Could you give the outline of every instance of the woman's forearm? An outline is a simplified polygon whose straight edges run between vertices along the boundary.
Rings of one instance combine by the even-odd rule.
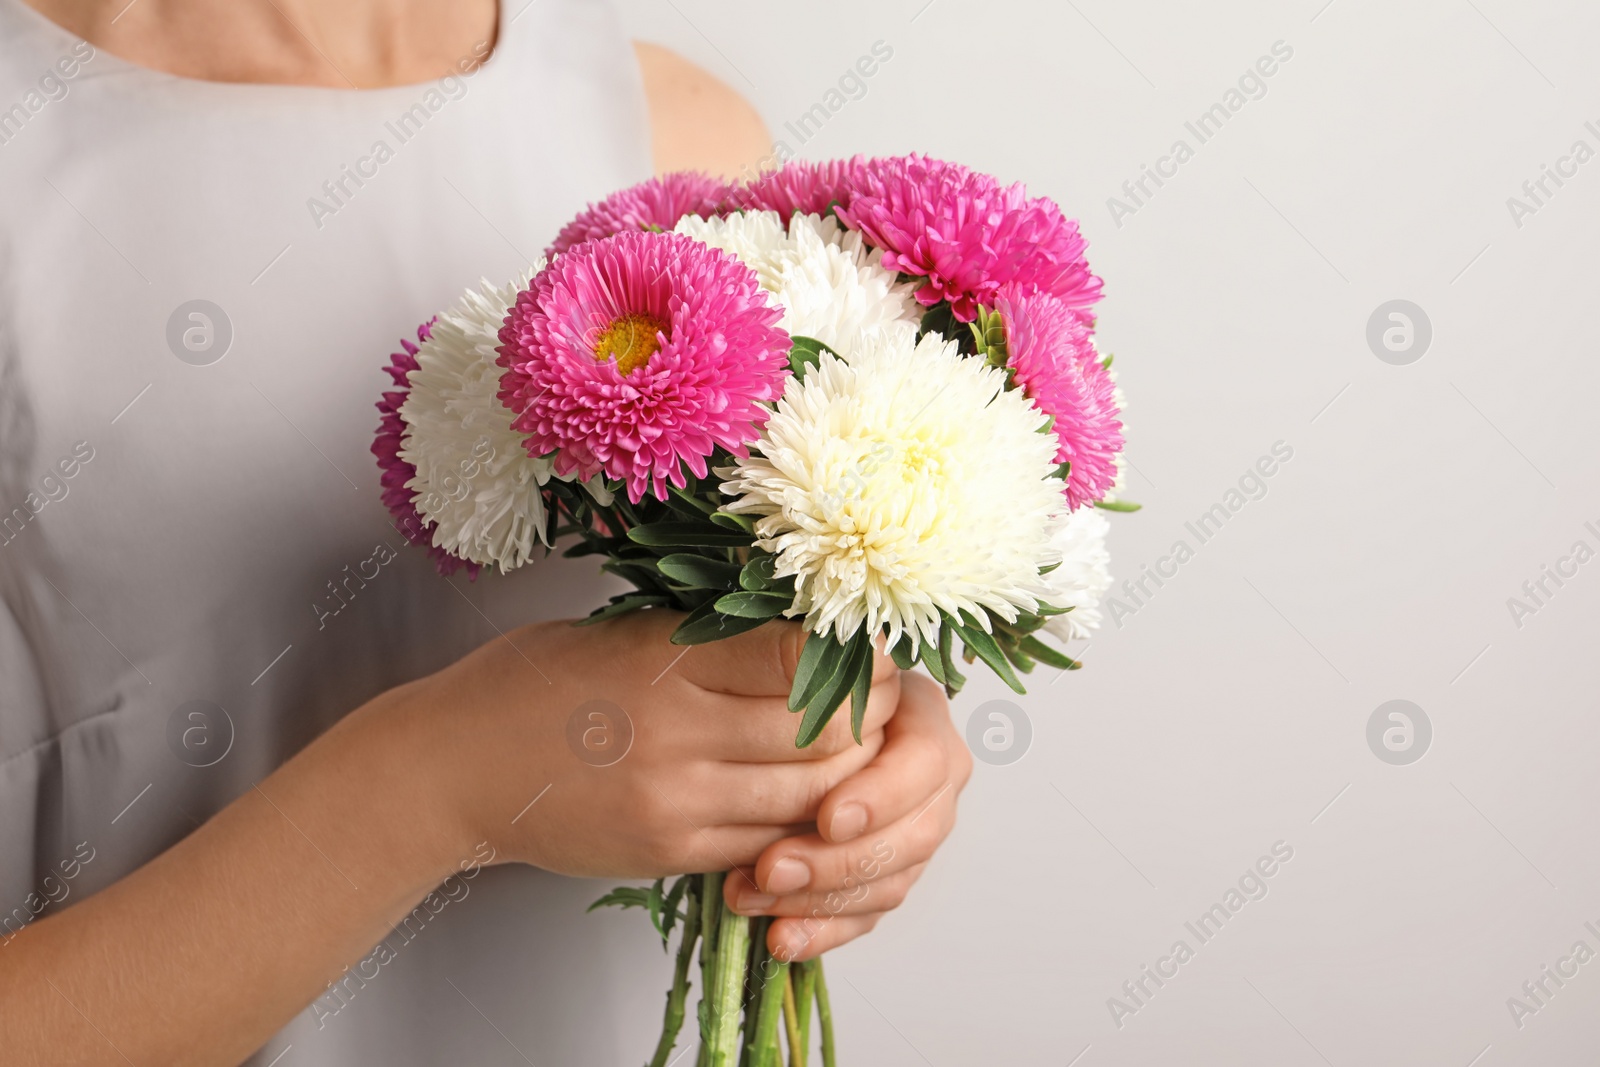
[[[307,1005],[473,852],[418,773],[427,764],[413,753],[421,728],[420,715],[398,690],[362,708],[158,858],[80,904],[27,927],[0,948],[0,1044],[6,1064],[231,1065],[240,1062]]]

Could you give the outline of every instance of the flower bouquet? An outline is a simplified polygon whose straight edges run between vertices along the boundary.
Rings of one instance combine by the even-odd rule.
[[[1081,639],[1095,626],[1108,578],[1105,510],[1132,510],[1116,500],[1123,442],[1119,390],[1091,332],[1101,285],[1084,260],[1085,240],[1054,203],[958,165],[917,156],[790,164],[743,185],[685,172],[646,182],[592,205],[563,229],[543,260],[503,287],[486,282],[422,327],[393,359],[376,442],[386,500],[404,536],[431,552],[441,571],[519,568],[561,540],[631,585],[583,622],[650,607],[685,612],[674,643],[712,642],[780,619],[798,619],[807,632],[790,695],[798,746],[808,746],[846,703],[859,742],[876,646],[907,670],[920,664],[952,694],[964,684],[963,667],[980,660],[1016,691],[1037,663],[1070,671],[1079,664],[1042,638]],[[722,902],[722,873],[694,873],[646,888],[622,887],[596,903],[647,908],[665,946],[680,931],[664,1026],[652,1065],[666,1065],[684,1021],[696,946],[700,962],[700,1066],[778,1065],[783,1037],[791,1066],[807,1062],[815,1004],[823,1064],[835,1062],[829,1003],[820,960],[793,964],[768,954],[764,919],[736,915]]]

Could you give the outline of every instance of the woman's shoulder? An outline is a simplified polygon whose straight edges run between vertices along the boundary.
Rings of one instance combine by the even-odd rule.
[[[643,80],[653,136],[653,161],[657,172],[694,168],[729,177],[748,176],[762,159],[771,157],[772,143],[766,126],[756,108],[733,88],[674,51],[649,42],[633,42]]]

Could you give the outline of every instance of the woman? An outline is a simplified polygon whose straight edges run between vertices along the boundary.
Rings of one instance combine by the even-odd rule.
[[[860,935],[900,900],[948,829],[971,764],[931,683],[879,664],[863,747],[837,729],[798,753],[784,702],[797,631],[774,626],[684,655],[665,642],[675,620],[655,612],[578,630],[561,622],[602,600],[592,568],[552,560],[512,579],[444,580],[386,524],[367,453],[382,358],[400,324],[424,320],[486,271],[499,282],[521,271],[584,201],[647,176],[652,162],[733,172],[768,153],[755,113],[722,85],[660,48],[629,49],[609,11],[581,0],[536,0],[516,8],[425,0],[0,0],[0,513],[0,908],[0,1045],[9,1063],[264,1063],[619,1062],[645,1044],[661,957],[631,920],[574,919],[595,888],[528,869],[615,879],[730,867],[729,905],[772,916],[772,950],[803,959]],[[570,720],[595,701],[626,715],[635,736],[620,762],[593,767],[564,742]],[[887,843],[895,858],[831,921],[806,922],[864,851]]]

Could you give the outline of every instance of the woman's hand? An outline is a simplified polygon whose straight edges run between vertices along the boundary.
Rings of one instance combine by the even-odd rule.
[[[803,633],[797,624],[775,623],[705,646],[673,646],[667,638],[683,616],[667,611],[642,611],[589,627],[550,622],[513,631],[435,675],[391,694],[370,710],[380,731],[407,717],[419,727],[416,764],[431,780],[440,805],[457,813],[453,838],[460,857],[471,856],[474,843],[487,840],[500,858],[581,876],[642,877],[752,867],[767,848],[784,839],[821,841],[808,832],[854,797],[878,829],[890,826],[902,813],[895,795],[916,787],[925,801],[948,775],[947,757],[925,734],[937,704],[911,710],[916,726],[888,728],[900,697],[901,674],[886,656],[878,657],[860,746],[850,737],[848,704],[808,749],[794,747],[799,718],[786,707]],[[942,836],[949,824],[947,803],[912,827]],[[901,856],[927,858],[919,846],[895,837]],[[881,883],[884,897],[899,885],[898,875]]]
[[[919,674],[902,674],[899,708],[885,725],[883,747],[867,766],[835,787],[820,804],[815,827],[767,846],[753,867],[725,880],[724,895],[730,907],[744,914],[777,916],[768,933],[768,948],[781,959],[808,959],[872,930],[886,912],[898,906],[955,823],[957,796],[971,775],[972,757],[953,725],[942,691],[932,680]]]

